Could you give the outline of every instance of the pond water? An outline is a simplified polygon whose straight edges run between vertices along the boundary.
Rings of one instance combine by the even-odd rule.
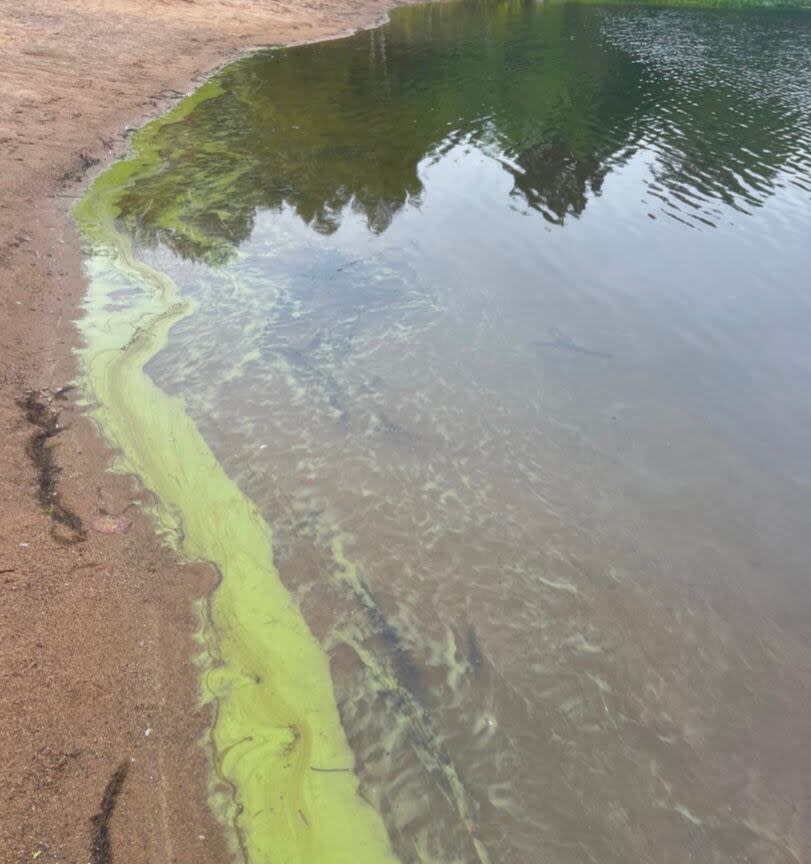
[[[336,700],[363,796],[379,813],[401,862],[799,862],[811,856],[811,342],[811,13],[494,1],[399,9],[386,26],[336,42],[260,53],[222,70],[209,96],[155,133],[160,170],[134,171],[118,196],[119,228],[132,238],[139,260],[172,278],[193,308],[146,370],[163,392],[179,396],[218,460],[273,527],[275,565],[329,659]]]

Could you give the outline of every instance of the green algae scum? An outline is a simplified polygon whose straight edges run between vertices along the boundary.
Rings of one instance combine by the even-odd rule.
[[[380,817],[358,794],[352,756],[338,717],[326,655],[312,636],[296,604],[280,582],[273,563],[272,531],[254,506],[223,471],[179,401],[162,393],[144,372],[145,363],[165,346],[170,326],[192,311],[169,278],[138,261],[127,238],[116,229],[117,197],[125,183],[160,169],[153,138],[163,124],[175,122],[218,90],[210,84],[164,118],[148,126],[133,142],[133,158],[110,169],[95,183],[74,213],[89,246],[87,315],[80,323],[88,347],[81,353],[87,396],[95,402],[93,413],[109,442],[121,453],[115,468],[138,476],[159,502],[153,516],[170,543],[191,560],[209,561],[219,570],[220,582],[203,617],[204,699],[217,701],[212,739],[217,776],[233,794],[216,786],[212,801],[233,832],[246,861],[323,862],[382,862],[395,861]],[[137,295],[126,307],[116,306],[115,295],[126,284],[136,285]]]
[[[153,520],[167,543],[188,560],[211,562],[221,578],[199,613],[201,698],[212,705],[210,799],[239,859],[249,864],[515,864],[542,860],[562,864],[751,860],[787,864],[811,857],[809,721],[811,590],[806,579],[811,506],[809,295],[811,216],[811,13],[798,9],[527,2],[469,2],[401,8],[384,27],[330,43],[257,53],[232,64],[133,139],[132,154],[100,175],[73,212],[86,246],[88,285],[80,357],[86,407],[118,454],[115,469],[135,475],[154,495]]]

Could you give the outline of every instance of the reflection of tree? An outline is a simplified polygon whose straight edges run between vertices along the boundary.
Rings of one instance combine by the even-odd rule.
[[[517,157],[515,166],[503,162],[505,168],[515,179],[514,189],[523,196],[530,207],[541,212],[548,221],[561,225],[567,215],[579,216],[584,210],[590,194],[599,194],[606,171],[593,159],[578,159],[565,143],[547,146],[536,145],[524,151]]]
[[[649,119],[657,134],[648,143],[656,152],[653,190],[666,200],[666,209],[706,222],[715,217],[719,203],[745,210],[759,205],[772,193],[776,173],[787,166],[795,173],[811,176],[811,69],[809,65],[811,38],[811,14],[797,10],[755,14],[732,12],[724,16],[694,14],[664,15],[647,12],[632,20],[608,19],[603,28],[603,39],[645,69],[657,88],[656,113]]]
[[[153,159],[134,171],[118,202],[127,226],[145,242],[163,241],[181,255],[213,262],[224,260],[250,234],[257,209],[289,207],[317,231],[335,231],[348,207],[364,215],[371,231],[384,232],[399,209],[423,193],[417,167],[424,158],[443,152],[451,142],[472,139],[495,156],[514,178],[514,192],[554,223],[581,214],[612,165],[632,152],[641,136],[655,131],[655,145],[661,157],[660,178],[671,195],[709,197],[732,202],[743,195],[740,178],[757,177],[755,194],[767,194],[779,165],[804,142],[776,99],[763,99],[758,88],[720,85],[710,68],[683,88],[649,58],[669,47],[667,25],[650,41],[626,46],[610,26],[624,14],[630,34],[639,14],[575,5],[544,6],[517,0],[402,8],[386,28],[336,42],[255,56],[227,68],[217,77],[222,93],[197,105],[184,119],[164,127],[157,136],[158,169]],[[709,100],[731,118],[742,114],[766,134],[734,135],[705,110]],[[767,63],[780,64],[783,35],[758,43]],[[731,52],[723,58],[728,81],[748,56]],[[801,24],[796,39],[810,35],[807,23]]]

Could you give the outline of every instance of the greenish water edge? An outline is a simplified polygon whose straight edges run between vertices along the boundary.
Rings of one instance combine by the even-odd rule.
[[[178,122],[202,102],[219,93],[216,82],[209,82],[165,116],[149,124],[133,139],[132,155],[100,175],[72,212],[86,245],[87,296],[84,316],[78,323],[85,345],[80,351],[81,381],[88,411],[118,455],[114,471],[136,475],[156,499],[151,515],[164,539],[188,560],[211,562],[221,578],[201,612],[202,701],[215,704],[209,742],[215,774],[211,783],[211,807],[229,830],[231,846],[248,861],[354,864],[396,861],[381,816],[360,796],[352,758],[336,708],[327,656],[309,630],[296,603],[283,586],[274,565],[271,529],[251,502],[226,475],[180,402],[162,392],[143,370],[147,362],[165,346],[171,326],[194,311],[169,277],[138,261],[128,237],[116,228],[117,196],[126,183],[160,170],[160,156],[155,147],[156,135],[165,125]],[[132,302],[117,303],[116,293],[137,286]]]

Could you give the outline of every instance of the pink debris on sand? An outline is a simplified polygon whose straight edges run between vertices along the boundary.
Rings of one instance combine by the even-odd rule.
[[[131,520],[122,515],[115,516],[104,514],[94,518],[91,524],[92,529],[97,532],[107,534],[121,534],[126,532],[131,526]]]

